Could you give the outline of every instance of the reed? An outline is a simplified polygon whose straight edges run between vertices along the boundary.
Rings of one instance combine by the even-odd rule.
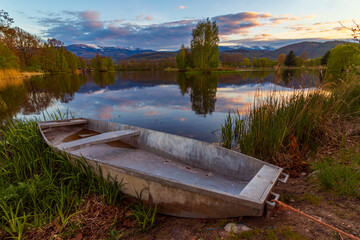
[[[233,147],[239,147],[243,153],[258,157],[271,162],[277,153],[283,152],[288,153],[291,146],[294,142],[302,149],[307,149],[314,150],[318,146],[330,140],[336,130],[334,124],[337,121],[360,115],[360,85],[358,79],[353,79],[352,81],[339,84],[326,91],[320,90],[310,92],[300,91],[296,91],[290,96],[278,97],[273,94],[260,103],[255,103],[245,116],[241,116],[239,112],[229,115],[225,120],[225,125],[221,129],[225,147],[229,147],[229,139],[236,143]],[[229,126],[236,123],[231,132]]]
[[[44,224],[52,222],[56,218],[60,220],[60,224],[64,227],[73,213],[77,211],[82,199],[92,195],[100,195],[106,204],[119,204],[124,196],[121,192],[122,182],[118,183],[109,177],[102,176],[100,167],[94,172],[83,159],[70,161],[68,157],[55,152],[45,144],[36,123],[37,119],[31,120],[12,120],[2,124],[0,132],[0,222],[0,239],[7,237],[21,239],[29,228],[40,227]],[[69,113],[53,115],[47,114],[53,119],[58,119],[69,117]]]
[[[20,72],[18,70],[14,69],[0,69],[0,79],[6,79],[17,78],[21,78],[22,76]]]

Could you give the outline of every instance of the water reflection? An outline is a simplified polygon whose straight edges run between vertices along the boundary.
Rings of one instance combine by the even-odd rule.
[[[184,73],[179,73],[178,78],[178,83],[183,97],[185,93],[190,95],[190,100],[192,104],[192,109],[196,114],[203,115],[205,118],[207,114],[211,114],[215,110],[216,96],[218,81],[219,80],[218,76],[210,75],[211,76],[198,74],[192,75],[188,75]]]
[[[307,88],[316,86],[318,79],[317,72],[306,72],[302,71],[284,72],[265,71],[241,72],[236,75],[218,75],[214,74],[206,75],[196,75],[165,71],[161,72],[132,72],[110,73],[94,73],[86,75],[65,74],[40,76],[25,80],[16,80],[4,83],[0,81],[0,96],[7,105],[7,109],[0,109],[0,118],[38,116],[43,111],[51,111],[56,109],[69,110],[80,116],[114,121],[195,138],[211,142],[218,140],[210,132],[219,128],[230,108],[244,113],[253,102],[255,98],[263,97],[275,88],[284,94],[293,92],[293,89]]]

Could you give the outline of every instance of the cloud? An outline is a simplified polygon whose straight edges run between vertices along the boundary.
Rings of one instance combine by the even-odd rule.
[[[182,10],[184,9],[188,7],[185,7],[187,6],[181,5],[176,8]]]
[[[264,14],[253,12],[242,12],[240,13],[234,14],[230,14],[217,16],[212,18],[213,22],[215,19],[220,30],[220,35],[241,34],[241,33],[245,34],[248,32],[249,28],[252,28],[257,27],[262,25],[259,20],[260,19],[266,19],[271,17],[272,15],[268,14]]]
[[[100,12],[87,10],[89,11],[62,11],[61,14],[39,13],[40,17],[35,18],[39,24],[47,27],[42,32],[42,36],[46,38],[55,38],[60,40],[66,44],[83,43],[128,47],[132,47],[173,50],[178,49],[181,44],[189,43],[191,39],[191,31],[201,19],[190,19],[152,24],[140,24],[123,19],[102,20]],[[219,31],[221,44],[238,44],[242,42],[252,42],[266,41],[271,42],[273,46],[280,43],[279,39],[284,39],[283,43],[287,44],[286,40],[294,38],[298,39],[300,33],[305,39],[307,35],[311,39],[320,38],[329,38],[334,32],[338,33],[337,39],[340,38],[340,31],[338,22],[322,22],[307,24],[305,21],[314,16],[299,17],[290,15],[275,15],[267,13],[247,12],[239,12],[239,13],[214,16],[211,20],[215,21],[219,27]],[[147,15],[138,15],[135,21],[152,21],[154,17]],[[282,32],[278,29],[270,34],[264,32],[272,30],[280,24]],[[294,21],[303,21],[296,25],[290,24]],[[179,10],[185,8],[185,6],[179,6]],[[293,35],[288,36],[289,33]]]
[[[106,106],[99,109],[99,119],[106,120],[112,119],[113,118],[112,111],[114,110],[112,106]]]
[[[281,24],[284,22],[289,21],[297,21],[301,19],[299,18],[298,18],[290,16],[284,16],[280,17],[276,17],[272,18],[269,19],[272,25],[276,25]]]
[[[185,20],[147,25],[141,25],[127,22],[123,19],[107,21],[100,21],[100,12],[88,11],[81,12],[65,11],[63,17],[56,17],[52,18],[47,16],[37,20],[39,24],[49,27],[42,31],[42,35],[47,38],[54,38],[59,39],[67,44],[80,43],[90,43],[104,45],[115,45],[127,47],[156,48],[154,49],[163,48],[167,49],[171,48],[176,49],[185,42],[189,42],[191,37],[191,31],[198,20]],[[153,17],[145,15],[141,15],[136,18],[140,20],[144,19],[150,21]]]
[[[152,16],[146,15],[139,15],[139,17],[138,15],[136,19],[139,20],[145,20],[150,21],[154,18]]]
[[[301,25],[297,25],[287,26],[286,28],[296,32],[303,31],[314,31],[315,29],[315,28],[308,25],[299,24]]]
[[[153,116],[158,115],[158,111],[152,111],[150,112],[144,112],[144,115],[147,116]]]

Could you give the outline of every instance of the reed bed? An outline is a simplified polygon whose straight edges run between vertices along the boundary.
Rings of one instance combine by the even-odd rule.
[[[15,69],[0,69],[0,79],[5,79],[20,78],[22,77],[21,73],[19,71]]]
[[[314,150],[320,145],[327,141],[331,141],[337,129],[335,129],[335,123],[342,120],[351,118],[360,115],[360,84],[358,79],[354,79],[349,82],[337,84],[327,91],[319,90],[309,92],[301,91],[294,92],[293,95],[285,97],[278,97],[273,94],[260,103],[255,102],[253,106],[244,117],[238,113],[229,114],[221,128],[223,141],[223,146],[230,148],[239,148],[242,153],[254,156],[270,162],[275,158],[276,154],[283,153],[297,154],[300,150]]]

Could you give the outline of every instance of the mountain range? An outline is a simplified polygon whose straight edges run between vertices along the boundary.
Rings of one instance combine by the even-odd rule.
[[[267,46],[219,46],[220,54],[227,53],[227,54],[240,53],[245,57],[250,59],[254,57],[259,58],[268,58],[274,60],[281,54],[288,54],[292,49],[297,56],[301,55],[305,55],[309,58],[315,58],[323,56],[327,51],[344,42],[340,41],[314,42],[308,42],[303,42],[287,45],[277,49]],[[149,60],[173,57],[177,55],[178,51],[157,51],[149,49],[132,48],[128,48],[108,46],[100,46],[92,44],[75,44],[73,45],[66,46],[67,50],[71,51],[78,56],[88,59],[94,57],[97,53],[103,56],[109,57],[110,55],[115,61],[122,60],[128,60],[132,59],[139,60]]]

